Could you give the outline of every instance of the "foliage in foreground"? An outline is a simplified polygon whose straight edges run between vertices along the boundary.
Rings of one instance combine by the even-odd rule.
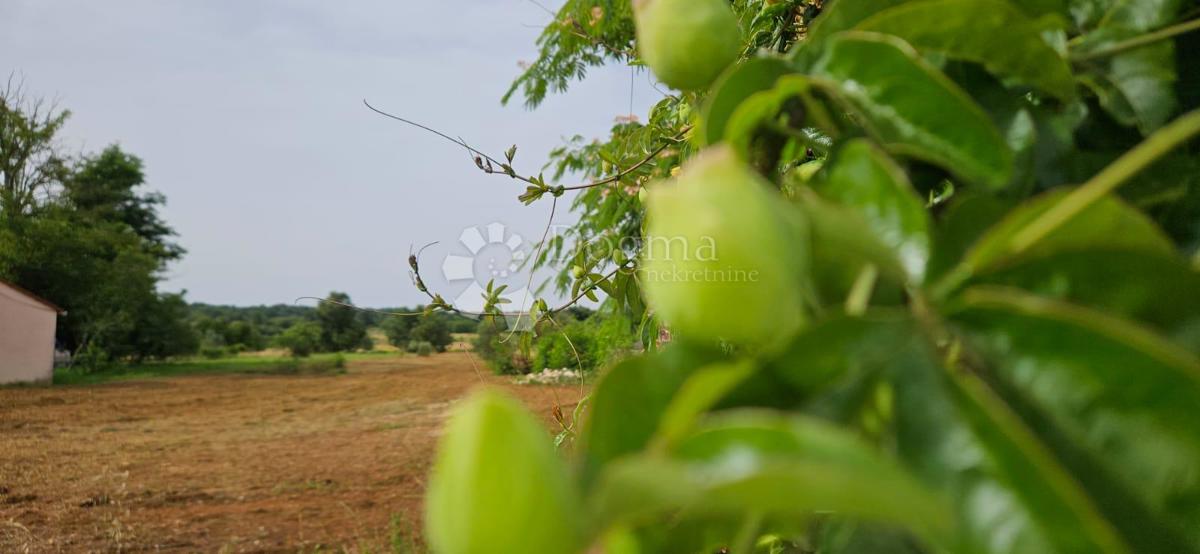
[[[1195,256],[1200,236],[1200,154],[1187,140],[1200,132],[1195,28],[1195,3],[1103,0],[832,0],[732,1],[748,48],[718,81],[664,98],[646,124],[621,123],[608,143],[578,143],[559,152],[560,169],[583,171],[603,184],[577,187],[575,239],[640,238],[598,255],[550,244],[545,259],[583,268],[560,277],[562,286],[598,287],[653,329],[664,318],[677,339],[670,346],[609,368],[580,409],[566,461],[553,455],[535,420],[512,401],[486,391],[463,403],[446,431],[428,493],[428,537],[437,552],[759,552],[1200,553],[1200,277]],[[675,48],[706,29],[703,19],[675,13],[676,43],[635,44],[632,17],[648,3],[569,0],[541,38],[542,56],[514,86],[533,104],[604,60],[634,61],[634,48]],[[695,243],[653,250],[651,240],[677,237],[712,240],[717,255],[681,258]],[[526,203],[569,190],[530,178]],[[722,281],[708,276],[727,269],[762,273],[763,281]],[[679,62],[678,52],[642,52],[649,65]],[[703,277],[644,285],[677,268]],[[720,0],[697,0],[704,15]]]

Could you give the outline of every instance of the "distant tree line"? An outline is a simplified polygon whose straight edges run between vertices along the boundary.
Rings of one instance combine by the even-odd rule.
[[[418,343],[427,342],[434,350],[443,351],[452,343],[452,333],[473,333],[477,324],[473,319],[449,313],[422,315],[424,306],[387,308],[376,310],[359,310],[349,307],[353,302],[348,294],[335,291],[326,296],[326,301],[315,307],[291,305],[240,307],[195,303],[188,307],[188,322],[200,338],[202,352],[223,355],[233,352],[261,350],[272,347],[287,349],[299,357],[321,352],[341,352],[372,349],[374,344],[367,330],[378,327],[390,344],[401,350],[415,352]]]
[[[58,320],[57,347],[70,351],[76,364],[87,370],[120,362],[137,363],[201,353],[215,357],[279,346],[301,356],[316,352],[339,352],[373,348],[368,329],[382,326],[390,343],[407,350],[413,340],[444,350],[450,343],[450,332],[473,332],[474,321],[445,313],[424,317],[392,317],[337,305],[351,303],[348,294],[331,292],[327,302],[316,307],[287,305],[244,307],[187,304],[184,294],[159,291],[166,269],[186,252],[159,213],[167,199],[161,194],[147,189],[143,161],[115,144],[95,153],[75,154],[63,149],[59,135],[70,114],[51,103],[27,96],[20,83],[11,78],[0,87],[0,277],[49,300],[68,312]],[[381,310],[387,312],[421,312],[419,307]]]

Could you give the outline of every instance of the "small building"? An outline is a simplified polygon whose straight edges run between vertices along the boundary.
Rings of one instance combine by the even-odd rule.
[[[23,383],[50,383],[53,377],[55,358],[55,340],[57,317],[65,312],[53,304],[13,284],[0,280],[0,384]]]

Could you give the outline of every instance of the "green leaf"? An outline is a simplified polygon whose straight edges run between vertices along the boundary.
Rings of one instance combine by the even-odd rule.
[[[937,165],[968,182],[995,188],[1005,186],[1012,172],[1012,154],[1000,133],[985,112],[953,82],[925,61],[908,45],[897,38],[879,34],[854,31],[834,36],[813,69],[814,81],[821,82],[836,92],[835,98],[844,99],[863,125],[891,152],[924,160]]]
[[[736,109],[748,98],[755,93],[771,89],[779,78],[793,71],[785,61],[775,58],[755,58],[733,66],[713,85],[712,91],[705,101],[698,129],[695,134],[702,146],[716,144],[724,138],[726,125]]]
[[[899,453],[913,471],[928,484],[945,490],[954,497],[965,526],[960,550],[995,553],[1060,552],[1127,552],[1106,520],[1102,518],[1083,491],[1032,434],[977,378],[962,370],[945,371],[926,348],[915,342],[912,349],[896,355],[892,368],[895,396],[896,441]]]
[[[660,444],[667,445],[673,444],[688,432],[701,415],[756,371],[756,365],[748,361],[743,361],[736,363],[722,363],[706,367],[695,372],[685,381],[662,415],[660,420],[657,440]]]
[[[846,432],[814,420],[781,417],[765,412],[736,412],[715,418],[679,445],[671,458],[644,456],[617,462],[607,470],[594,501],[594,511],[605,524],[644,520],[663,514],[675,513],[682,519],[719,516],[738,517],[749,513],[805,518],[817,511],[905,525],[938,542],[950,534],[952,517],[937,497],[929,493],[902,471]]]
[[[926,282],[933,282],[951,270],[958,264],[974,244],[995,224],[1003,218],[1010,208],[1010,204],[991,195],[983,194],[965,194],[957,196],[944,211],[934,228],[934,237],[931,257],[926,272]]]
[[[820,46],[822,41],[836,33],[852,29],[870,17],[894,7],[907,4],[911,0],[833,0],[826,3],[820,15],[812,24],[806,40],[800,43],[802,48],[797,49],[796,55],[800,54],[800,50],[811,45]],[[1047,15],[1068,15],[1067,0],[1013,0],[1012,4],[1017,5],[1027,16],[1036,17]]]
[[[912,337],[912,324],[907,315],[897,312],[871,312],[861,317],[839,316],[820,321],[804,331],[791,342],[784,351],[767,362],[766,370],[776,374],[807,396],[821,393],[833,384],[857,373],[882,369],[897,352],[906,348]]]
[[[844,143],[827,166],[826,178],[814,186],[822,195],[853,209],[862,215],[882,243],[893,249],[905,269],[915,282],[921,280],[928,260],[930,245],[928,212],[901,168],[889,157],[866,140],[858,139]]]
[[[1088,205],[1044,238],[1027,245],[1023,240],[1022,232],[1064,199],[1069,197],[1069,190],[1054,190],[1034,198],[1013,210],[981,238],[964,257],[964,265],[973,274],[1026,259],[1041,257],[1060,252],[1101,248],[1131,250],[1166,256],[1174,255],[1174,246],[1158,227],[1144,215],[1121,201],[1110,196],[1106,196]]]
[[[1047,541],[1047,533],[1038,527],[1020,496],[1000,480],[1002,473],[960,413],[948,386],[945,374],[930,352],[916,341],[910,347],[893,353],[889,369],[895,396],[894,430],[897,453],[911,471],[927,485],[943,491],[954,500],[956,512],[960,515],[961,546],[957,551],[1003,554],[1053,553]],[[911,336],[916,340],[917,335],[914,328]]]
[[[1178,332],[1200,319],[1200,274],[1183,261],[1175,258],[1126,250],[1103,249],[1061,252],[980,275],[972,280],[971,284],[992,284],[1020,288],[1041,296],[1065,301],[1144,322],[1168,334]]]
[[[484,390],[475,393],[455,408],[440,442],[427,494],[426,535],[436,551],[448,554],[465,554],[477,552],[543,552],[549,554],[570,554],[578,551],[581,541],[580,521],[570,516],[580,510],[580,503],[564,462],[557,456],[545,427],[517,401],[498,392]]]
[[[1005,0],[920,0],[884,10],[857,24],[856,29],[894,35],[904,40],[920,51],[937,53],[953,58],[980,63],[999,76],[1008,77],[1037,88],[1063,101],[1074,98],[1075,83],[1069,65],[1042,37],[1040,27]]]
[[[862,215],[851,209],[820,198],[809,190],[802,189],[798,191],[798,200],[809,221],[812,240],[813,280],[818,303],[841,304],[850,292],[856,279],[867,266],[875,266],[881,275],[872,299],[874,304],[893,304],[902,301],[904,284],[909,280],[907,273],[894,252],[879,240]]]
[[[1062,552],[1096,552],[1113,553],[1132,552],[1117,535],[1110,522],[1105,520],[1092,501],[1063,465],[1053,458],[1051,453],[997,397],[973,376],[956,372],[951,375],[960,412],[991,457],[1000,480],[1011,488],[1029,510],[1030,517],[1040,525],[1049,542]]]
[[[1072,52],[1072,56],[1080,59],[1080,81],[1096,94],[1102,107],[1116,120],[1124,125],[1135,126],[1147,135],[1165,124],[1178,109],[1174,86],[1177,77],[1175,65],[1175,49],[1172,41],[1165,40],[1113,55],[1099,55],[1094,58],[1089,57],[1090,53],[1099,52],[1121,41],[1137,36],[1137,31],[1115,27],[1101,29],[1086,36],[1084,42]]]
[[[1183,0],[1069,0],[1071,11],[1079,28],[1090,29],[1096,26],[1118,26],[1137,31],[1149,31],[1170,24],[1178,12]]]
[[[1200,535],[1200,428],[1195,424],[1200,398],[1200,360],[1167,340],[1136,324],[1096,311],[1003,288],[978,287],[962,294],[962,309],[951,316],[969,331],[973,341],[987,356],[998,379],[1013,391],[1008,395],[1028,404],[1029,417],[1061,452],[1060,456],[1092,493],[1099,507],[1135,551],[1194,552]],[[1160,514],[1173,515],[1176,525],[1167,524]],[[1190,538],[1182,538],[1182,529],[1190,530]]]
[[[802,41],[796,53],[798,54],[804,49],[820,48],[827,39],[836,33],[852,29],[860,22],[887,8],[904,4],[909,0],[832,0],[824,6],[820,15],[814,21],[810,27],[806,39]]]
[[[756,142],[763,133],[778,134],[782,128],[789,128],[793,138],[802,137],[802,141],[811,146],[819,143],[811,129],[834,134],[837,130],[828,109],[812,96],[812,86],[808,78],[802,75],[786,75],[778,79],[773,87],[751,94],[738,105],[726,123],[724,129],[724,139],[744,159],[753,161]]]
[[[674,344],[658,354],[630,358],[610,368],[597,383],[591,397],[591,406],[580,436],[580,454],[584,483],[590,483],[604,465],[618,458],[641,450],[647,446],[660,425],[660,419],[679,389],[693,371],[721,359],[719,355],[683,344]]]

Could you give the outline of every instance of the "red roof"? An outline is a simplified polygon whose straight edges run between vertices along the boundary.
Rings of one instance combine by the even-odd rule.
[[[36,302],[44,306],[53,310],[60,315],[65,315],[66,311],[56,305],[13,283],[0,279],[0,284],[7,286]]]

